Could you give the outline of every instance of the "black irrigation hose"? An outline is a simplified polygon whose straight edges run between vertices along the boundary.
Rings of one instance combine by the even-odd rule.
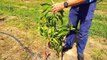
[[[35,54],[29,49],[27,48],[29,47],[24,46],[19,39],[12,35],[4,32],[0,32],[0,34],[3,34],[8,36],[12,38],[24,49],[25,49],[33,58]]]

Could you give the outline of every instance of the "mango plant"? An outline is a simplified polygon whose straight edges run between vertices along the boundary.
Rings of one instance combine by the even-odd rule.
[[[68,28],[67,25],[64,25],[64,20],[63,22],[64,13],[63,15],[64,11],[63,10],[55,14],[51,12],[53,11],[50,9],[52,9],[52,5],[50,4],[44,3],[46,4],[41,4],[41,7],[42,5],[44,9],[43,10],[41,14],[40,21],[40,28],[39,26],[40,34],[45,37],[47,37],[45,38],[49,40],[49,47],[57,51],[58,55],[62,50],[62,46],[64,42],[63,43],[64,38],[67,34],[69,31],[70,30],[72,29],[70,28]]]

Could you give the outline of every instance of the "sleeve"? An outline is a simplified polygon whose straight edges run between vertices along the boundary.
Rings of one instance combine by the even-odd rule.
[[[91,3],[96,1],[98,0],[85,0],[84,4]]]

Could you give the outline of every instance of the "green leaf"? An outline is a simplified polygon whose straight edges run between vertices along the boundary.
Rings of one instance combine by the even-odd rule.
[[[41,26],[40,28],[40,32],[43,33],[43,30]]]
[[[48,7],[42,11],[42,13],[46,12],[48,9]]]
[[[57,36],[63,36],[67,35],[68,31],[63,31]]]
[[[51,4],[45,3],[39,5],[43,6],[51,6]]]
[[[50,11],[48,11],[44,12],[44,13],[40,18],[41,21],[44,17],[46,20],[46,17]]]
[[[51,39],[57,44],[59,44],[57,40],[54,38]]]
[[[60,10],[62,11],[59,11],[62,17],[64,17],[64,10]]]
[[[59,20],[61,21],[61,26],[63,24],[63,20],[61,15],[57,15]]]

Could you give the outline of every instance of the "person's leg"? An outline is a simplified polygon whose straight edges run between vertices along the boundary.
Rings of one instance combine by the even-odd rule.
[[[92,3],[88,5],[81,5],[79,12],[80,24],[79,34],[79,38],[77,44],[77,50],[78,56],[78,60],[84,60],[84,56],[83,53],[84,55],[84,50],[87,42],[89,30],[92,23],[92,20],[95,8],[96,8],[96,3]]]
[[[78,22],[78,7],[72,7],[70,11],[69,18],[69,22],[68,23],[70,29],[70,25],[73,25],[74,28],[77,28]],[[73,30],[69,31],[69,32],[66,37],[65,46],[65,48],[69,48],[68,49],[72,48],[73,45],[75,40],[76,32]]]

